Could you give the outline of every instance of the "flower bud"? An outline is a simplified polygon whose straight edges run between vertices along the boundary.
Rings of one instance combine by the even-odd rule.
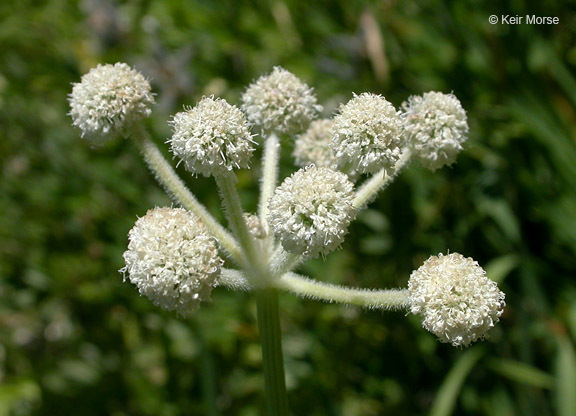
[[[285,180],[276,190],[269,203],[270,218],[269,223],[271,229],[286,250],[291,253],[308,255],[316,257],[320,254],[326,254],[338,248],[344,240],[349,224],[355,216],[355,210],[352,205],[354,197],[353,185],[344,174],[327,168],[311,165],[296,172]]]
[[[253,237],[257,239],[261,239],[266,238],[267,234],[265,229],[264,229],[260,220],[257,215],[253,214],[244,213],[244,219],[246,223],[248,230]]]
[[[176,114],[171,122],[174,131],[172,138],[168,141],[175,156],[182,160],[186,169],[194,174],[201,174],[205,176],[218,175],[236,168],[248,168],[251,157],[254,150],[254,145],[245,116],[238,108],[228,103],[223,99],[210,97],[204,97],[195,107]]]
[[[291,134],[304,131],[322,108],[318,103],[312,89],[290,72],[280,67],[275,67],[271,74],[260,77],[257,81],[250,85],[242,96],[242,108],[247,115],[249,122],[267,132],[275,131],[280,133]]]
[[[211,291],[215,286],[223,261],[218,255],[218,250],[214,239],[209,233],[201,221],[186,210],[179,208],[156,208],[148,211],[144,217],[137,219],[135,226],[130,230],[128,249],[124,254],[126,266],[120,270],[138,289],[141,295],[145,295],[156,305],[170,311],[175,311],[181,315],[188,315],[199,307],[201,302],[209,300]]]
[[[347,104],[340,106],[340,113],[335,117],[334,121],[331,145],[332,151],[338,162],[338,169],[345,171],[355,171],[362,174],[369,173],[375,173],[385,168],[391,174],[402,153],[404,146],[404,141],[402,135],[402,119],[391,103],[381,96],[369,93],[364,93],[353,97]]]
[[[73,125],[81,129],[82,136],[96,144],[120,135],[129,135],[131,126],[151,114],[151,110],[154,100],[150,85],[144,76],[124,63],[111,64],[99,65],[83,76],[80,83],[73,84],[72,92],[69,96],[69,101],[71,108],[70,114],[73,120]]]
[[[462,144],[467,138],[468,131],[467,116],[458,99],[452,94],[445,94],[438,92],[429,92],[421,96],[412,96],[403,105],[405,120],[405,133],[415,157],[419,159],[423,166],[431,170],[436,170],[455,161],[458,153],[462,150]]]
[[[330,147],[331,133],[331,129],[333,124],[333,120],[322,119],[313,121],[306,132],[297,137],[293,153],[297,165],[303,167],[313,164],[319,167],[334,167],[336,160],[333,155]]]
[[[450,343],[454,346],[467,346],[476,340],[486,338],[488,332],[499,320],[505,305],[505,294],[499,290],[496,283],[488,278],[485,271],[471,258],[466,258],[456,252],[446,255],[432,256],[418,269],[412,273],[408,285],[410,309],[412,313],[422,315],[424,328],[436,335],[441,342]]]

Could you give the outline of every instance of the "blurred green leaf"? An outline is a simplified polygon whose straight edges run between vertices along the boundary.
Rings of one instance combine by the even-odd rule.
[[[41,400],[41,390],[37,383],[30,379],[21,379],[6,383],[0,384],[0,416],[9,416],[14,415],[17,407],[23,405],[26,407],[35,406]]]
[[[519,262],[519,257],[514,254],[511,254],[499,257],[492,260],[484,267],[486,271],[487,276],[492,280],[500,284],[508,275],[514,268],[516,268]]]
[[[572,341],[566,335],[556,335],[557,348],[556,369],[556,384],[555,397],[558,414],[560,416],[572,416],[576,415],[576,353]]]
[[[517,219],[508,202],[502,199],[484,198],[480,198],[478,201],[478,209],[486,215],[492,218],[509,240],[513,242],[518,242],[520,238],[520,228]]]
[[[488,361],[488,366],[495,372],[514,381],[530,385],[538,388],[551,389],[554,385],[555,381],[553,376],[531,365],[513,360],[507,359],[492,359]]]
[[[389,226],[389,222],[384,213],[374,209],[366,209],[360,212],[357,219],[371,228],[374,232],[383,232],[387,230]]]

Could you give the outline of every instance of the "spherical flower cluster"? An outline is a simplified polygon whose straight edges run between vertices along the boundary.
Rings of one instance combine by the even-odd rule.
[[[124,253],[125,267],[120,271],[134,284],[138,287],[140,294],[147,296],[154,304],[167,310],[174,311],[182,315],[187,315],[197,309],[202,301],[207,301],[219,275],[223,261],[218,255],[216,243],[201,221],[186,210],[179,208],[156,208],[148,211],[146,215],[138,220],[129,233],[129,241],[128,250]]]
[[[485,338],[488,332],[499,320],[505,306],[504,293],[499,290],[495,282],[489,279],[483,269],[473,259],[464,257],[457,253],[447,255],[432,256],[418,269],[411,274],[408,287],[411,313],[423,315],[423,325],[426,329],[439,337],[440,341],[450,343],[455,346],[467,346],[476,340]]]
[[[242,111],[220,98],[204,97],[195,107],[176,114],[171,122],[174,131],[172,138],[168,141],[175,156],[181,159],[188,171],[206,176],[221,174],[234,168],[247,168],[254,150],[254,142],[250,133],[247,121]]]
[[[82,136],[96,143],[111,139],[119,135],[129,135],[130,127],[134,123],[150,115],[154,100],[150,85],[144,76],[124,63],[99,65],[83,76],[80,83],[73,84],[72,92],[69,96],[69,101],[71,108],[70,114],[73,120],[73,125],[81,129]]]
[[[269,203],[270,218],[269,223],[271,229],[286,250],[292,253],[308,255],[316,257],[320,254],[327,254],[340,246],[344,239],[349,224],[355,216],[355,210],[352,204],[354,197],[353,185],[348,179],[346,175],[328,168],[311,165],[296,172],[285,180],[276,190]]]
[[[334,121],[331,144],[332,151],[338,161],[338,167],[344,171],[353,170],[359,173],[375,173],[382,169],[392,172],[396,163],[400,157],[404,148],[404,141],[402,135],[402,119],[391,103],[381,96],[369,93],[364,93],[353,98],[346,104],[341,106],[339,114],[335,117]]]
[[[333,124],[333,120],[323,119],[313,121],[306,132],[297,137],[293,153],[297,165],[303,167],[313,164],[319,167],[335,167],[336,161],[333,155],[330,147],[331,133],[331,129]]]
[[[282,133],[290,134],[304,131],[322,108],[318,103],[312,89],[290,72],[280,67],[275,67],[271,74],[260,77],[256,82],[250,85],[242,96],[242,109],[246,112],[249,122],[267,132],[276,131]]]
[[[427,169],[434,170],[453,163],[462,148],[462,143],[467,139],[468,127],[466,113],[458,99],[452,94],[445,94],[438,92],[429,92],[421,96],[410,97],[408,101],[403,104],[405,120],[405,133],[415,156]]]

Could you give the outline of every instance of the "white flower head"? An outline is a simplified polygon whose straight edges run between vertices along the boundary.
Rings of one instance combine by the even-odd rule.
[[[445,255],[432,256],[418,269],[412,273],[408,284],[410,308],[412,313],[422,315],[424,328],[436,335],[441,342],[450,343],[455,346],[467,346],[476,340],[486,338],[488,332],[499,320],[505,305],[505,294],[499,290],[496,283],[488,278],[485,271],[471,258],[466,258],[457,252]]]
[[[80,83],[74,83],[72,92],[69,96],[69,101],[71,108],[70,114],[73,120],[73,125],[81,129],[82,136],[95,143],[100,143],[120,135],[126,135],[130,133],[130,127],[136,122],[151,115],[151,106],[155,103],[149,82],[144,76],[124,63],[98,65],[83,76]]]
[[[249,86],[242,96],[242,108],[247,115],[249,122],[267,132],[276,131],[282,133],[291,134],[303,131],[322,109],[317,100],[312,89],[290,72],[280,67],[274,67],[273,71],[269,74],[261,77],[255,82]]]
[[[343,241],[350,223],[356,214],[353,205],[354,194],[353,185],[348,179],[346,175],[328,168],[311,165],[301,169],[286,179],[276,190],[274,196],[270,199],[269,206],[270,217],[269,222],[271,229],[286,250],[292,253],[308,255],[316,257],[320,254],[326,254],[338,248]]]
[[[171,122],[173,129],[173,136],[169,141],[173,154],[184,162],[185,168],[192,173],[201,174],[205,176],[218,175],[236,168],[248,168],[251,157],[254,150],[254,142],[250,133],[247,121],[241,110],[220,98],[204,97],[195,107],[176,114]]]
[[[434,170],[453,163],[462,148],[462,143],[467,139],[468,127],[466,113],[458,99],[452,94],[445,94],[438,92],[429,92],[419,96],[412,96],[403,106],[405,121],[405,133],[414,154],[427,169]]]
[[[180,208],[156,208],[148,211],[144,217],[138,219],[129,233],[128,250],[124,253],[125,267],[120,270],[138,289],[141,295],[145,295],[156,305],[170,311],[175,311],[181,315],[188,315],[199,307],[201,302],[209,300],[211,291],[216,284],[223,261],[218,255],[218,249],[214,239],[209,233],[201,221],[189,212]]]
[[[404,148],[404,140],[402,134],[402,119],[392,104],[380,95],[367,93],[354,96],[347,104],[341,106],[339,113],[334,119],[331,144],[332,151],[338,162],[338,168],[345,171],[353,170],[359,173],[375,173],[382,169],[386,169],[390,173],[394,172],[394,167],[399,159]]]
[[[293,154],[297,165],[303,167],[313,164],[319,167],[334,167],[336,164],[336,160],[331,150],[330,145],[332,130],[333,120],[324,119],[313,121],[305,132],[296,138]]]

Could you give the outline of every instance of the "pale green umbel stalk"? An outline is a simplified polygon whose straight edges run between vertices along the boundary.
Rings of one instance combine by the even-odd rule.
[[[264,143],[264,151],[262,164],[263,166],[263,175],[261,181],[261,188],[258,209],[258,214],[263,230],[267,233],[269,232],[268,219],[269,215],[268,202],[272,197],[277,184],[278,170],[278,163],[280,156],[280,141],[278,135],[275,133],[270,133]]]
[[[306,129],[310,123],[322,109],[318,104],[312,89],[293,74],[280,67],[275,67],[270,74],[262,76],[248,87],[242,96],[242,109],[246,112],[249,122],[255,127],[260,129],[264,138],[264,150],[262,163],[263,171],[259,204],[259,216],[264,230],[268,233],[268,202],[272,197],[277,184],[278,176],[278,163],[280,156],[280,142],[279,135],[300,133]]]
[[[143,76],[124,64],[99,66],[83,77],[70,96],[73,122],[93,144],[121,135],[132,138],[158,181],[181,208],[155,208],[138,220],[129,235],[129,245],[125,255],[124,276],[157,305],[183,316],[190,314],[209,299],[211,291],[218,286],[255,293],[258,324],[262,347],[267,415],[288,416],[288,411],[277,292],[286,291],[304,298],[382,310],[407,310],[423,316],[423,326],[442,340],[462,347],[485,337],[503,312],[504,296],[476,262],[455,253],[431,258],[411,276],[408,289],[360,289],[324,283],[294,272],[308,258],[328,255],[342,244],[352,221],[382,189],[386,188],[414,156],[430,169],[453,163],[467,132],[465,114],[455,96],[433,93],[409,100],[404,113],[400,113],[382,96],[366,93],[353,97],[332,120],[321,120],[305,131],[321,109],[311,88],[287,71],[278,67],[249,86],[242,97],[242,110],[219,98],[204,97],[193,107],[176,114],[172,119],[173,135],[168,141],[174,155],[191,175],[213,176],[219,190],[230,232],[215,219],[186,186],[140,124],[149,115],[153,101],[150,86]],[[244,213],[238,193],[235,169],[249,168],[256,143],[251,128],[261,134],[264,145],[258,215]],[[302,168],[278,184],[278,166],[281,155],[281,137],[298,135],[294,154]],[[216,246],[239,266],[237,270],[223,267]],[[357,187],[349,178],[370,175]]]

